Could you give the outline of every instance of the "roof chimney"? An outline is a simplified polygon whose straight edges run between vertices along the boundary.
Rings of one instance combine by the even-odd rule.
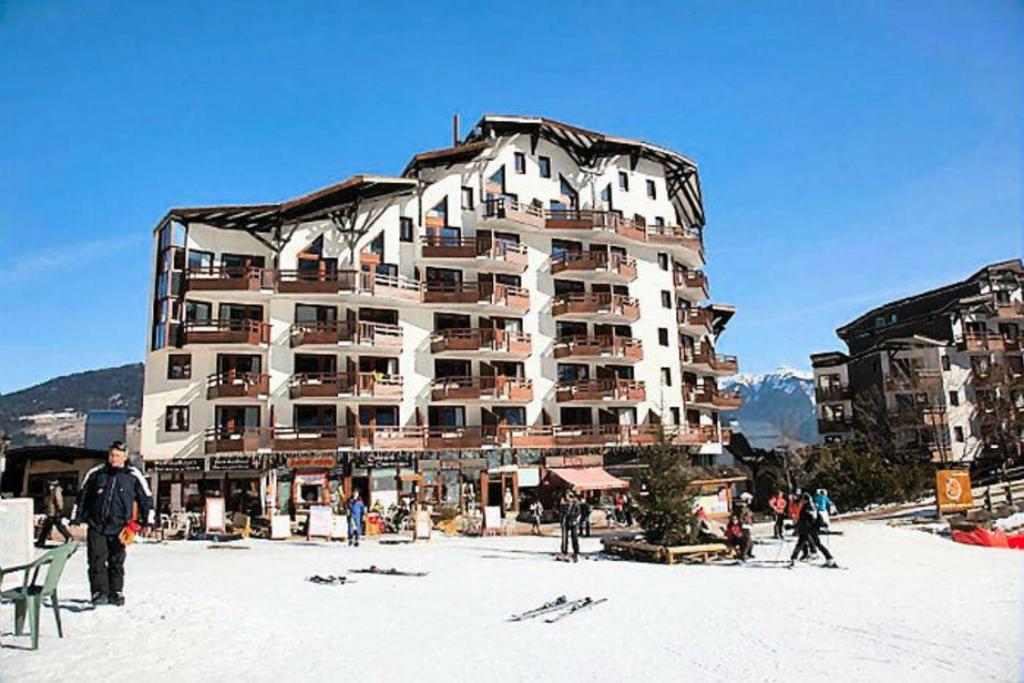
[[[458,146],[460,141],[459,130],[459,115],[455,114],[453,118],[453,146]]]

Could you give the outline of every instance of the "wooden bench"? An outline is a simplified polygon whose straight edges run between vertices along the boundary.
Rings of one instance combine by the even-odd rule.
[[[719,543],[679,546],[664,546],[651,544],[644,541],[607,538],[601,540],[605,552],[630,559],[671,564],[682,563],[705,563],[711,560],[730,555],[729,549],[725,544]]]

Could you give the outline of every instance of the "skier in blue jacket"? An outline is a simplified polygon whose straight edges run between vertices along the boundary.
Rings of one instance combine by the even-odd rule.
[[[363,519],[366,509],[365,504],[361,501],[360,496],[358,491],[354,491],[349,501],[348,506],[349,515],[348,520],[348,544],[358,546],[362,530]]]
[[[830,523],[830,515],[836,514],[837,510],[834,504],[828,496],[827,490],[823,488],[818,488],[814,497],[814,503],[818,513],[821,526],[823,530],[827,533]]]

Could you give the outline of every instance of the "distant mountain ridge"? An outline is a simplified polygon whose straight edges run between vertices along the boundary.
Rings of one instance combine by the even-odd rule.
[[[84,427],[84,415],[88,410],[125,410],[130,420],[137,420],[141,415],[144,369],[140,362],[117,367],[94,370],[58,377],[31,387],[0,396],[0,431],[10,435],[15,446],[48,443],[67,445],[80,445]]]
[[[742,407],[725,415],[726,420],[733,419],[739,422],[738,428],[755,448],[775,448],[781,446],[797,446],[817,443],[821,440],[817,432],[813,373],[780,366],[775,372],[762,375],[738,375],[722,382],[723,388],[739,392],[743,400]]]

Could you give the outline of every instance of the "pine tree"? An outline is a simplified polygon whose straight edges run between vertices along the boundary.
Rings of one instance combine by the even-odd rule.
[[[640,481],[644,494],[639,499],[638,519],[649,543],[668,546],[689,544],[696,541],[698,524],[695,506],[695,496],[691,486],[693,479],[685,453],[670,444],[663,427],[659,430],[656,444],[640,452],[640,461],[647,466],[641,470]]]

